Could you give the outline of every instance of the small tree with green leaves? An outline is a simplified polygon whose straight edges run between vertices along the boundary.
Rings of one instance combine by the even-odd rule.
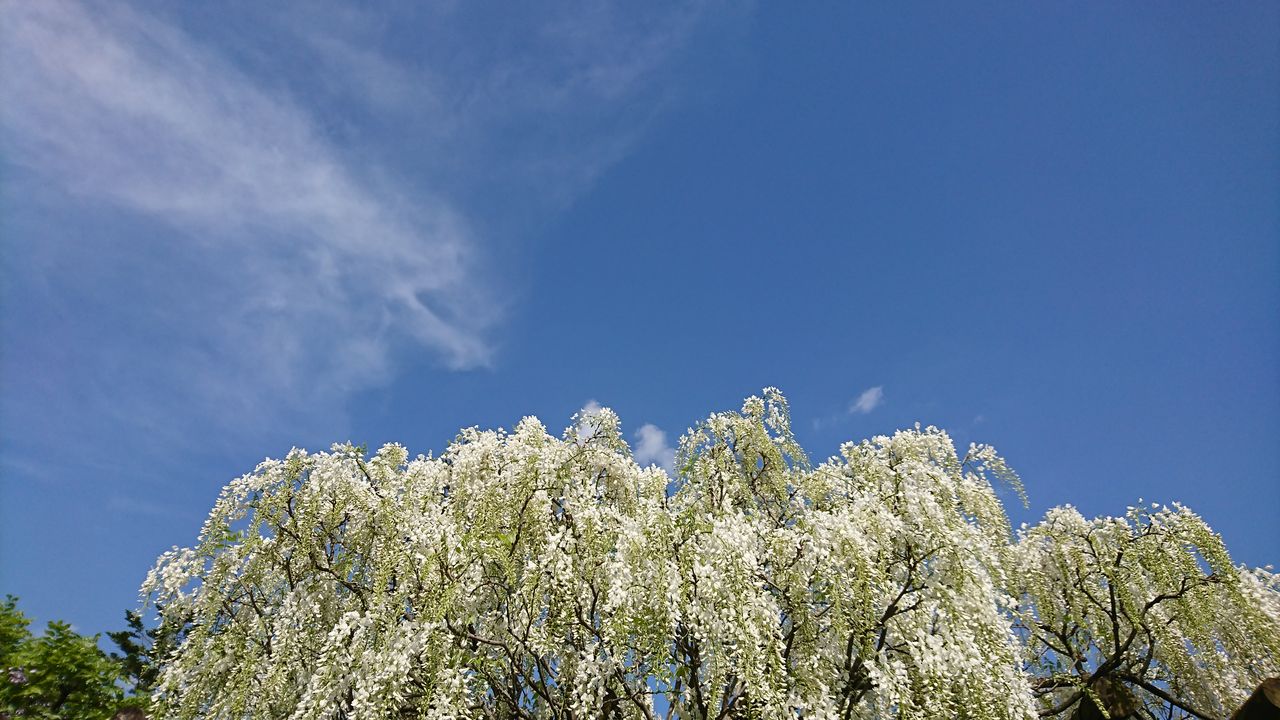
[[[43,635],[33,636],[29,629],[30,621],[17,607],[17,599],[9,595],[0,605],[0,668],[5,673],[0,679],[0,717],[94,720],[105,720],[113,715],[123,697],[123,691],[117,683],[121,678],[120,666],[97,646],[97,636],[80,636],[66,622],[50,621]]]
[[[189,625],[189,620],[180,616],[170,616],[166,622],[162,612],[160,623],[152,627],[146,627],[143,615],[135,610],[125,610],[126,629],[106,633],[121,651],[110,656],[119,663],[128,694],[121,706],[145,709],[150,704],[150,696],[156,685],[162,663],[178,646]]]

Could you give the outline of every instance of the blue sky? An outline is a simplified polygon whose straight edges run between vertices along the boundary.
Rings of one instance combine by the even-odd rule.
[[[591,401],[616,408],[645,458],[661,462],[686,426],[771,384],[788,394],[801,441],[819,461],[848,441],[921,422],[997,446],[1027,482],[1031,508],[1011,508],[1020,522],[1067,501],[1089,514],[1119,513],[1138,499],[1186,502],[1222,533],[1239,562],[1280,562],[1280,82],[1280,5],[1053,3],[768,5],[352,5],[316,3],[12,3],[0,5],[0,264],[0,592],[17,594],[37,619],[65,618],[87,633],[118,628],[156,554],[191,542],[221,486],[267,456],[349,440],[439,452],[463,425],[510,426],[531,413],[557,428]]]

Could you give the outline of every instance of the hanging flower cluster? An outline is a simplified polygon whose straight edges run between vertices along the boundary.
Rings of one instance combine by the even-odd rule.
[[[785,398],[770,388],[735,412],[714,414],[682,439],[676,476],[635,464],[612,411],[581,417],[559,438],[528,417],[511,432],[465,430],[441,457],[410,457],[400,445],[386,445],[371,457],[349,445],[265,462],[224,489],[194,547],[164,554],[142,592],[168,616],[192,623],[181,645],[165,664],[155,713],[166,718],[671,718],[706,720],[736,718],[1031,718],[1113,701],[1202,717],[1227,715],[1263,677],[1280,673],[1280,587],[1274,574],[1234,568],[1217,536],[1186,509],[1132,509],[1126,517],[1087,520],[1070,508],[1053,509],[1041,524],[1014,536],[993,483],[1022,486],[991,447],[973,446],[961,457],[944,431],[918,428],[841,447],[841,455],[813,468],[792,436]]]

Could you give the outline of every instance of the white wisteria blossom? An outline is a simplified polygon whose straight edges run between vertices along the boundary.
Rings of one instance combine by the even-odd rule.
[[[786,400],[769,388],[737,412],[715,413],[682,438],[673,473],[636,464],[613,411],[591,407],[557,438],[531,417],[509,431],[464,430],[440,457],[415,457],[394,443],[372,454],[347,444],[319,454],[295,450],[228,484],[192,548],[164,554],[142,589],[172,623],[189,623],[183,641],[165,663],[154,711],[165,718],[615,718],[671,719],[1026,718],[1077,713],[1119,697],[1149,713],[1223,716],[1263,678],[1280,672],[1280,586],[1271,572],[1234,567],[1216,535],[1187,509],[1135,509],[1123,518],[1085,519],[1070,508],[1055,509],[1036,527],[1014,535],[993,484],[1022,485],[992,448],[975,445],[961,456],[944,431],[919,427],[841,447],[840,455],[813,467],[792,435]]]
[[[1264,569],[1234,568],[1222,540],[1201,519],[1185,507],[1131,506],[1125,516],[1087,519],[1070,506],[1052,509],[1040,524],[1023,532],[1013,553],[1022,605],[1018,619],[1028,666],[1043,713],[1050,714],[1080,702],[1107,710],[1113,716],[1142,712],[1155,717],[1221,718],[1230,715],[1264,677],[1280,675],[1280,595],[1274,574]]]

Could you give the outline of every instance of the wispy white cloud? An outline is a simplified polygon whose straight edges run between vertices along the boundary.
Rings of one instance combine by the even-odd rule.
[[[10,157],[87,201],[109,204],[168,223],[192,237],[190,249],[241,278],[234,303],[215,309],[228,346],[268,348],[273,381],[291,383],[293,370],[315,364],[307,353],[325,345],[324,378],[358,385],[385,369],[385,339],[378,334],[380,324],[394,325],[456,367],[483,365],[492,355],[483,331],[495,314],[470,268],[473,246],[465,220],[437,198],[418,196],[412,210],[374,191],[356,167],[321,135],[306,112],[284,97],[271,94],[177,28],[123,9],[49,2],[6,4],[2,88],[5,141]]]
[[[883,386],[876,386],[864,390],[850,405],[848,410],[850,414],[867,414],[871,412],[882,404],[884,400]]]
[[[644,424],[635,433],[636,444],[634,450],[634,458],[639,465],[657,464],[669,473],[674,472],[676,450],[668,444],[666,432],[652,424]]]
[[[53,1],[0,4],[0,150],[12,169],[4,188],[6,203],[51,208],[49,229],[38,235],[9,235],[50,313],[65,320],[21,341],[24,357],[62,356],[69,345],[94,348],[65,368],[43,363],[45,394],[33,401],[63,413],[52,425],[110,421],[165,441],[187,438],[210,421],[229,433],[341,416],[351,394],[392,378],[399,349],[426,349],[445,369],[485,368],[498,360],[493,331],[505,315],[487,249],[494,225],[521,222],[521,209],[554,207],[582,192],[607,165],[625,154],[667,96],[661,73],[689,37],[702,11],[696,6],[637,20],[620,6],[584,12],[569,7],[506,25],[447,6],[409,9],[424,38],[409,51],[391,40],[403,22],[369,11],[335,5],[316,11],[263,8],[250,22],[259,37],[196,7],[95,5]],[[83,232],[64,216],[95,217],[100,210],[133,218],[108,233]],[[75,305],[68,287],[95,297],[94,306]]]
[[[360,118],[387,132],[414,136],[409,154],[430,159],[420,170],[421,176],[444,181],[449,197],[502,194],[504,216],[532,207],[552,210],[576,198],[608,167],[626,154],[656,118],[681,96],[683,83],[674,80],[673,65],[710,14],[724,21],[725,12],[709,13],[712,3],[698,1],[671,6],[576,2],[505,7],[500,19],[474,6],[417,4],[399,8],[394,19],[384,13],[328,3],[319,12],[276,12],[273,23],[300,38],[306,59],[325,79],[306,88],[329,107],[347,110],[352,104],[379,112]],[[390,56],[382,48],[395,45],[394,25],[414,27],[415,53],[411,59]]]

